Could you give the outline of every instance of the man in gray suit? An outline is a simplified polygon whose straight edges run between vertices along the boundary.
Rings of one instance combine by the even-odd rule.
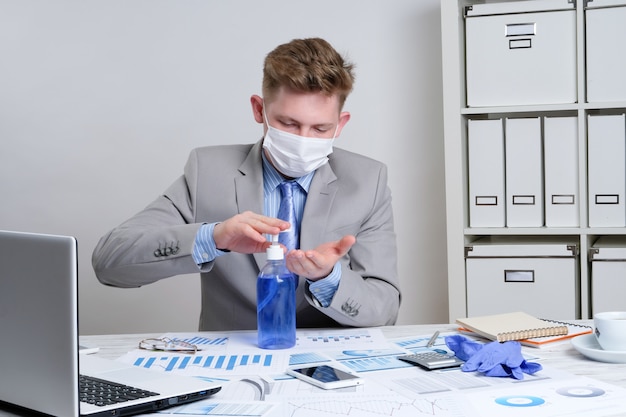
[[[332,146],[351,116],[342,108],[354,82],[353,67],[323,39],[296,39],[279,46],[266,57],[263,72],[262,97],[253,94],[251,102],[254,119],[264,127],[265,136],[255,144],[203,147],[192,151],[181,177],[145,209],[105,235],[94,250],[92,261],[98,279],[104,284],[121,287],[137,287],[180,274],[201,273],[202,306],[199,330],[256,329],[256,277],[265,260],[264,252],[268,245],[267,234],[276,234],[293,226],[298,232],[299,246],[285,254],[288,268],[299,276],[297,303],[297,327],[374,326],[395,324],[398,312],[400,297],[391,197],[385,164]],[[279,184],[284,181],[295,181],[296,225],[276,218],[281,196]]]

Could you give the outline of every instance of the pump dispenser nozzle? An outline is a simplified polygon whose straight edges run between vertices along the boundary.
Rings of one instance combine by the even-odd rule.
[[[277,234],[275,235],[270,235],[271,246],[268,247],[266,251],[268,261],[269,260],[280,260],[284,259],[284,254],[282,248],[279,244],[279,235]],[[291,232],[291,227],[279,232],[280,233]]]
[[[271,245],[267,248],[266,252],[267,256],[267,260],[280,260],[284,259],[284,255],[282,247],[278,244],[278,235],[271,235]]]

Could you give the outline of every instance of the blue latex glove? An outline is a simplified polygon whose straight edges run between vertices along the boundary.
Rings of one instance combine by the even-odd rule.
[[[477,352],[483,348],[483,344],[470,340],[463,336],[458,335],[445,336],[445,342],[449,349],[451,349],[455,354],[455,356],[464,361],[467,361],[471,357]]]
[[[492,342],[485,344],[481,344],[459,335],[445,337],[446,345],[454,352],[456,356],[465,361],[461,368],[464,372],[470,372],[477,371],[483,373],[487,376],[500,377],[511,377],[521,380],[524,373],[533,374],[543,368],[540,364],[526,361],[521,354],[521,343],[513,341],[501,343],[497,342]]]

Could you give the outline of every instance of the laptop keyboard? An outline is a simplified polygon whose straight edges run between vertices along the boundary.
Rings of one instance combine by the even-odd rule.
[[[148,391],[88,376],[80,375],[80,401],[86,403],[98,406],[104,406],[119,403],[136,399],[149,397],[158,395],[160,394]]]

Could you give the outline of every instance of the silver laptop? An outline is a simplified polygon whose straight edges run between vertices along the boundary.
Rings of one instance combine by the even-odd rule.
[[[122,416],[149,412],[205,398],[220,390],[220,385],[191,377],[159,373],[91,355],[79,354],[78,340],[77,267],[77,242],[73,237],[0,231],[0,410],[8,405],[58,416]],[[80,400],[79,385],[79,356],[80,360],[80,375],[135,387],[145,393],[144,397],[106,405],[89,404]]]

